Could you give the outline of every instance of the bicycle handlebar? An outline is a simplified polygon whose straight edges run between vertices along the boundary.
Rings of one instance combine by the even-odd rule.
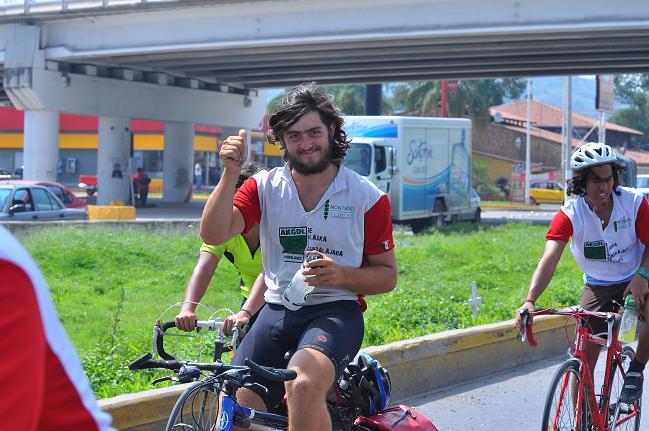
[[[525,329],[521,335],[521,342],[528,342],[532,347],[536,347],[538,344],[534,337],[532,328],[532,324],[531,320],[528,325],[528,319],[530,316],[529,310],[525,309],[520,312],[522,318],[522,322]]]
[[[566,310],[559,310],[551,308],[532,311],[526,309],[519,311],[522,318],[523,324],[526,329],[521,335],[521,341],[529,343],[532,347],[536,347],[538,344],[534,338],[531,320],[528,324],[528,320],[531,316],[544,315],[561,315],[583,320],[586,317],[590,316],[598,318],[605,319],[607,323],[607,348],[611,346],[613,339],[613,331],[619,326],[620,318],[619,313],[589,311],[579,307]]]
[[[297,373],[294,370],[274,368],[262,366],[258,364],[247,358],[244,361],[244,365],[248,366],[253,372],[253,373],[272,381],[279,382],[283,382],[293,380],[297,377]]]
[[[257,375],[276,382],[283,382],[296,379],[297,374],[294,370],[262,366],[249,359],[246,359],[243,366],[237,365],[224,364],[219,361],[211,363],[204,363],[187,361],[169,360],[153,360],[153,354],[148,352],[132,362],[127,367],[132,371],[147,369],[158,369],[179,370],[183,367],[195,367],[204,371],[210,371],[214,373],[225,373],[233,371],[242,376],[241,381],[245,382],[246,376]]]
[[[165,360],[171,361],[176,359],[174,356],[166,352],[164,348],[164,337],[167,330],[171,328],[176,328],[176,324],[175,321],[162,322],[157,321],[154,326],[153,337],[154,355],[158,355]],[[196,331],[200,331],[201,329],[216,330],[222,333],[222,330],[224,322],[221,318],[217,320],[196,320]],[[216,356],[217,356],[220,357],[220,353],[224,351],[236,351],[237,346],[237,342],[239,338],[239,328],[235,326],[233,329],[232,341],[232,345],[225,348],[222,348],[220,352],[216,352]],[[219,359],[215,356],[214,360]]]

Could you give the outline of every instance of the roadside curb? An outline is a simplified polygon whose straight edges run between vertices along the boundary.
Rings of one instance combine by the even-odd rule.
[[[452,330],[408,340],[362,349],[379,361],[390,373],[392,384],[392,398],[393,402],[508,369],[530,362],[559,355],[567,350],[565,331],[570,335],[575,327],[571,320],[566,328],[566,318],[561,316],[541,316],[534,319],[534,332],[539,347],[533,348],[521,342],[513,320],[458,330]],[[177,398],[187,385],[180,385],[174,387],[155,389],[139,393],[124,395],[99,401],[101,408],[112,415],[114,426],[123,431],[150,431],[163,429],[169,414]]]
[[[507,206],[487,205],[481,205],[481,209],[497,210],[510,211],[546,211],[542,209],[541,208],[540,210],[538,206],[533,206],[529,205],[525,206],[521,206],[511,207]]]

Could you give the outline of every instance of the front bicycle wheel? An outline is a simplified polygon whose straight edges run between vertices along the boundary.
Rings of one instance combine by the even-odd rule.
[[[608,425],[611,431],[639,431],[640,425],[641,399],[630,405],[618,402],[619,396],[622,390],[624,378],[624,374],[635,355],[634,350],[629,346],[624,346],[620,358],[621,362],[616,361],[612,363],[610,387],[610,394],[608,418]]]
[[[218,429],[218,414],[220,389],[216,380],[208,379],[194,383],[182,393],[173,408],[166,427],[166,431],[213,431]]]
[[[589,419],[588,404],[584,396],[580,397],[577,396],[577,390],[579,386],[580,375],[579,368],[579,362],[575,360],[568,360],[562,364],[553,377],[546,400],[543,417],[542,427],[542,431],[562,431],[566,430],[579,431],[587,431]],[[577,399],[581,398],[580,421],[577,417]]]

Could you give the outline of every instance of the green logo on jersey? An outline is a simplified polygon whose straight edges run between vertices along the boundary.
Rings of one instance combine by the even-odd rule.
[[[600,240],[601,241],[584,242],[584,257],[589,260],[606,260],[606,246],[605,242]]]
[[[279,237],[282,248],[282,252],[285,254],[293,254],[302,256],[307,245],[307,226],[303,226],[299,227],[279,227]]]
[[[631,227],[631,221],[630,219],[625,217],[625,218],[620,219],[613,222],[614,231],[617,232],[622,229],[627,229]]]

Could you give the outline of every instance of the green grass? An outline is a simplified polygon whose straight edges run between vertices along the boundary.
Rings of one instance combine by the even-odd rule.
[[[60,318],[83,359],[84,365],[99,398],[151,388],[149,382],[156,372],[133,373],[124,368],[126,364],[151,348],[151,326],[164,310],[182,299],[185,287],[196,261],[200,240],[197,235],[185,236],[135,229],[120,230],[94,225],[82,227],[51,228],[23,238],[23,243],[39,265],[47,280]],[[433,229],[422,235],[413,236],[402,230],[395,231],[396,252],[399,269],[398,288],[391,293],[368,298],[369,308],[365,315],[366,326],[364,346],[380,344],[446,330],[509,319],[525,297],[530,277],[543,251],[545,227],[516,224],[490,228],[461,223],[438,230]],[[538,302],[538,306],[564,305],[578,303],[582,287],[581,275],[569,252],[565,252],[550,287]],[[225,261],[219,268],[203,301],[215,308],[237,309],[240,302],[237,271]],[[183,357],[197,351],[196,343],[210,343],[208,336],[200,339],[167,339],[175,343],[170,352],[181,351]],[[466,304],[472,281],[476,281],[484,305],[477,318],[473,318]],[[173,308],[165,313],[162,320],[172,320],[179,308]]]

